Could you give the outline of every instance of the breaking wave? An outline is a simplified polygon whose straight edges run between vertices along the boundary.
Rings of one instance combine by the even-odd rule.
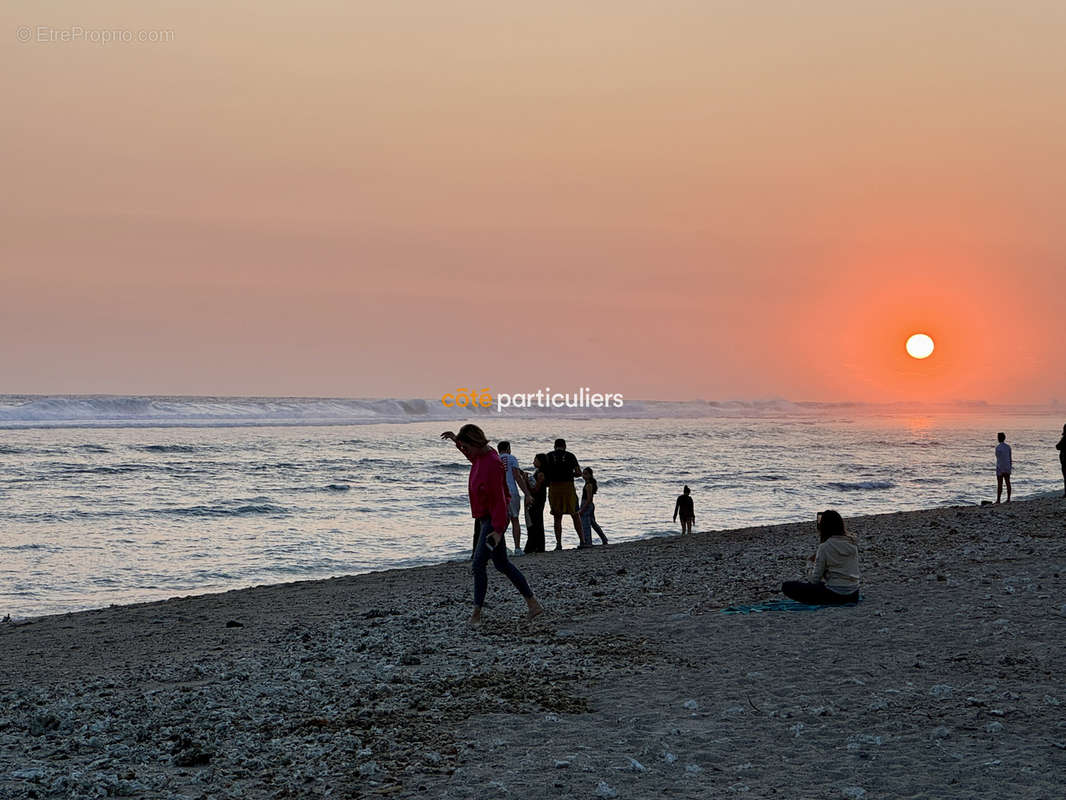
[[[473,417],[616,419],[787,418],[795,420],[844,415],[894,413],[907,410],[905,406],[886,404],[792,402],[781,398],[747,401],[628,401],[620,408],[494,408],[446,408],[438,399],[358,398],[163,397],[96,395],[0,395],[0,429],[72,427],[90,428],[315,425],[342,425],[467,420]],[[181,446],[151,445],[143,449],[150,452],[183,452]],[[915,442],[923,446],[937,446],[938,442]]]
[[[840,491],[854,491],[883,490],[895,488],[896,484],[890,481],[860,481],[858,482],[831,482],[824,484],[824,488],[834,489]]]

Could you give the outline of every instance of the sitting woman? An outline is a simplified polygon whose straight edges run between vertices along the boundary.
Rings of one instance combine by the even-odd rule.
[[[847,533],[841,515],[833,510],[828,510],[817,515],[817,527],[820,537],[820,544],[816,552],[809,560],[813,562],[808,581],[791,581],[783,583],[781,591],[789,598],[808,605],[837,605],[855,603],[859,601],[859,578],[858,551],[855,537]]]

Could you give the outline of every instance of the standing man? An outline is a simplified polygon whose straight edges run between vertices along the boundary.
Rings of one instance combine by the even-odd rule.
[[[1010,503],[1011,493],[1012,451],[1010,446],[1005,442],[1006,434],[1000,431],[997,435],[999,444],[995,448],[996,459],[997,493],[996,505],[1000,503],[1004,481],[1007,489],[1007,502]]]
[[[550,508],[554,521],[554,531],[557,544],[555,550],[562,550],[562,516],[570,515],[579,539],[579,549],[590,546],[585,540],[577,511],[578,507],[578,500],[573,479],[582,475],[576,456],[566,450],[566,441],[560,437],[555,442],[553,451],[546,454],[544,471],[549,482],[548,497]]]
[[[673,515],[673,520],[676,522],[680,513],[682,535],[692,533],[692,526],[694,522],[694,505],[689,486],[685,485],[683,489],[683,494],[677,498]]]
[[[509,441],[498,441],[497,450],[504,468],[507,490],[509,494],[508,505],[508,512],[513,530],[513,536],[515,548],[514,553],[517,557],[523,555],[520,545],[521,537],[521,531],[519,515],[521,511],[521,494],[515,481],[520,468],[517,458],[511,454],[511,447]]]

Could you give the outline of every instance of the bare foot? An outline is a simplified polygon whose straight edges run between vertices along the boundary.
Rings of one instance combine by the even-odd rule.
[[[536,599],[532,599],[529,602],[529,608],[526,620],[531,621],[538,616],[544,613],[544,608]]]
[[[482,623],[481,610],[480,608],[476,608],[468,622],[468,624],[472,627],[478,626]]]

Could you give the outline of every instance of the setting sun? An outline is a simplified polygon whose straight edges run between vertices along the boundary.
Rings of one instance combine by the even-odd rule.
[[[934,349],[934,343],[931,337],[922,333],[918,333],[909,337],[906,343],[906,349],[908,354],[915,359],[924,359],[931,355]]]

